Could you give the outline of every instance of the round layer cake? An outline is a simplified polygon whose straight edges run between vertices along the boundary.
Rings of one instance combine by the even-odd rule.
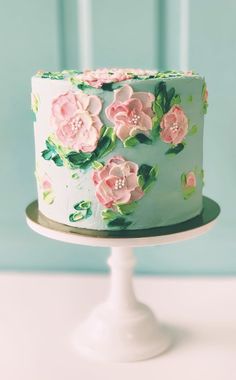
[[[202,167],[203,151],[203,133],[204,115],[207,109],[207,90],[204,78],[192,72],[179,72],[175,71],[161,72],[132,69],[99,69],[94,71],[38,72],[32,79],[32,109],[35,115],[34,129],[35,133],[36,168],[39,210],[43,215],[54,221],[75,227],[93,230],[139,230],[172,225],[188,220],[200,214],[202,210],[203,171]]]

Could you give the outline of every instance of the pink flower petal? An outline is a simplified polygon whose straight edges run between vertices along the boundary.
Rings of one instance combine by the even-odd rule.
[[[87,108],[87,111],[94,115],[98,115],[100,112],[102,108],[102,102],[99,97],[92,95],[89,96],[89,100],[86,110]]]
[[[76,97],[78,106],[80,110],[84,110],[84,112],[87,108],[89,103],[89,96],[86,94],[82,92],[84,91],[78,90],[76,93]]]
[[[102,180],[108,176],[109,174],[109,165],[105,165],[105,166],[98,170],[96,170],[97,175],[96,179],[97,177],[98,182]]]
[[[143,112],[142,112],[140,116],[141,116],[140,122],[139,123],[139,127],[141,127],[141,130],[145,130],[147,131],[152,129],[152,121],[150,117],[151,116],[149,116]]]
[[[109,165],[116,164],[118,165],[126,161],[125,160],[122,156],[116,155],[118,156],[113,156],[108,162]]]
[[[64,94],[53,100],[52,105],[52,115],[57,125],[61,122],[66,122],[74,115],[77,110],[76,98],[72,92],[68,92]]]
[[[45,190],[50,190],[52,188],[51,183],[48,179],[44,179],[42,182],[42,188]]]
[[[147,108],[151,108],[152,104],[152,103],[155,99],[155,97],[152,93],[144,92],[135,92],[134,94],[133,92],[132,98],[134,98],[138,99],[142,102],[142,106],[144,109]]]
[[[118,190],[114,190],[113,193],[115,199],[115,203],[120,204],[125,204],[129,203],[131,196],[131,192],[125,189],[120,189]]]
[[[128,190],[133,191],[137,186],[138,185],[137,180],[137,175],[135,174],[130,174],[126,179],[126,185]]]
[[[186,187],[196,187],[196,177],[194,172],[192,171],[190,172],[188,172],[186,176]]]
[[[152,109],[150,108],[147,108],[143,109],[143,112],[148,115],[148,116],[152,118],[154,115],[154,113]]]
[[[97,145],[98,139],[98,135],[97,130],[93,127],[92,126],[88,129],[80,129],[77,134],[77,140],[73,145],[74,148],[78,150],[80,150],[84,152],[93,152],[95,149]]]
[[[97,188],[96,195],[99,200],[104,206],[109,207],[113,204],[113,199],[112,194],[109,188],[104,181],[101,181],[97,186]]]
[[[139,99],[133,98],[132,98],[128,100],[125,104],[128,109],[129,113],[133,112],[137,114],[137,115],[141,112],[143,107],[142,108],[142,103]]]
[[[136,187],[134,191],[131,192],[131,197],[130,201],[133,202],[131,201],[136,201],[140,199],[144,196],[144,193],[140,187]]]
[[[125,84],[125,85],[121,87],[121,88],[114,91],[114,101],[117,102],[124,102],[131,98],[132,94],[133,94],[133,90],[129,85]]]
[[[97,130],[99,133],[103,124],[98,116],[94,115],[96,116],[92,116],[92,123],[93,127],[97,129]]]
[[[81,122],[84,127],[88,129],[91,125],[92,126],[93,121],[92,117],[89,113],[85,111],[86,112],[81,111],[81,112],[79,111],[76,115],[76,116]]]
[[[118,166],[113,166],[110,170],[109,174],[113,176],[119,177],[123,177],[123,175],[122,166],[120,165],[116,165]]]
[[[120,112],[116,113],[113,120],[116,127],[117,126],[121,125],[125,125],[129,124],[129,121],[128,112]]]
[[[115,127],[116,134],[119,139],[123,141],[127,139],[129,136],[130,135],[129,130],[126,125],[121,125],[116,128]]]
[[[135,163],[130,161],[126,161],[122,166],[122,169],[123,175],[127,177],[128,176],[131,174],[136,174],[138,170],[138,165]]]
[[[98,170],[94,170],[92,174],[92,179],[95,185],[97,185],[99,183],[100,179],[98,174]]]
[[[110,174],[105,180],[106,185],[111,189],[113,190],[114,189],[118,179],[119,179],[119,178],[113,175],[112,176],[110,172],[109,174]]]

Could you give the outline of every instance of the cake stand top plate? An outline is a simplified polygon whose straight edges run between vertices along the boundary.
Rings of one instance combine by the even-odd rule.
[[[210,198],[203,196],[203,210],[200,215],[185,222],[169,226],[139,230],[105,231],[90,230],[69,226],[52,221],[43,215],[38,209],[38,202],[34,201],[27,206],[26,211],[26,219],[30,228],[36,232],[49,238],[71,243],[83,245],[107,247],[117,247],[128,246],[132,247],[145,246],[150,246],[162,244],[168,244],[196,237],[210,230],[213,226],[220,213],[220,206]]]

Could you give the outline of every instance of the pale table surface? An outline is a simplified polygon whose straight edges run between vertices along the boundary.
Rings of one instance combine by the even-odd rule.
[[[173,346],[164,354],[156,358],[146,361],[122,364],[90,361],[77,355],[70,343],[70,337],[78,323],[97,304],[103,301],[107,296],[109,285],[109,275],[21,274],[14,274],[1,273],[0,278],[0,380],[9,380],[134,380],[236,380],[236,278],[172,278],[153,276],[147,277],[135,276],[134,283],[137,297],[149,305],[169,329],[174,338]]]

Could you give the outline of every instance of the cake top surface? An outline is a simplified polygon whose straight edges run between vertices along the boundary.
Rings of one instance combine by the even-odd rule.
[[[75,70],[65,70],[58,72],[54,72],[39,70],[34,77],[47,79],[54,80],[69,80],[73,84],[82,89],[87,88],[100,88],[105,89],[114,83],[126,81],[131,80],[144,80],[158,78],[167,78],[190,77],[200,77],[199,74],[192,71],[179,71],[173,70],[163,71],[151,70],[132,68],[97,68],[99,69],[92,70],[88,69],[83,71]]]

